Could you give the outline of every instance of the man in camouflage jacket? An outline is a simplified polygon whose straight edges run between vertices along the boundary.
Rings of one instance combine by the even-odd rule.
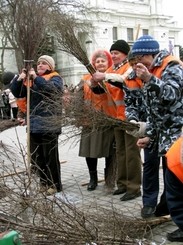
[[[182,62],[175,57],[171,55],[165,50],[159,51],[159,43],[152,37],[148,35],[144,35],[135,42],[132,48],[132,53],[136,60],[136,62],[133,66],[137,76],[144,82],[144,90],[148,114],[147,113],[146,128],[144,134],[145,137],[139,139],[137,143],[139,147],[143,148],[147,146],[154,137],[158,137],[158,146],[159,156],[164,156],[174,142],[180,137],[183,124],[183,69]],[[173,220],[175,222],[179,229],[167,235],[167,238],[171,241],[183,241],[183,183],[177,179],[177,178],[167,167],[166,172],[166,198],[170,213]]]

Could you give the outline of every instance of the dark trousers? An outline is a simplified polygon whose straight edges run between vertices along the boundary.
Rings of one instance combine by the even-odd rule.
[[[175,224],[183,231],[183,183],[167,168],[165,177],[166,185],[166,194],[167,202],[171,217]]]
[[[3,115],[3,119],[11,119],[11,109],[10,105],[8,105],[4,107],[3,106],[2,111]]]
[[[18,109],[18,107],[13,107],[12,110],[13,118],[16,119],[17,119]]]
[[[144,150],[144,155],[143,174],[143,181],[142,186],[143,190],[143,194],[142,198],[143,202],[143,206],[147,206],[156,207],[158,199],[159,191],[159,171],[160,161],[160,157],[158,157],[158,150],[151,151],[150,149],[146,148]],[[162,182],[164,182],[164,189],[160,200],[161,204],[166,205],[165,188],[165,181]],[[166,166],[165,158],[163,156],[162,160],[163,174],[163,179],[164,181]]]
[[[42,185],[48,185],[46,186],[51,187],[55,186],[57,188],[57,192],[62,190],[61,179],[61,175],[59,158],[58,147],[58,135],[56,134],[32,134],[31,132],[30,137],[30,141],[31,139],[33,146],[34,144],[34,154],[36,154],[36,158],[34,158],[34,160],[36,159],[36,164],[39,170],[40,181]]]
[[[160,157],[158,157],[158,151],[152,151],[148,148],[145,148],[144,150],[144,154],[143,173],[142,184],[143,194],[142,198],[143,202],[143,206],[147,206],[156,207],[159,193],[159,171],[160,161]]]

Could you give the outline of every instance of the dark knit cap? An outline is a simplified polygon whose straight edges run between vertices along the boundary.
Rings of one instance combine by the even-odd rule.
[[[130,50],[130,46],[128,44],[125,40],[118,40],[113,44],[112,45],[110,49],[110,52],[114,50],[116,50],[121,52],[127,55]]]
[[[144,35],[142,36],[135,41],[132,47],[132,54],[134,55],[138,55],[153,54],[157,54],[160,50],[159,51],[159,47],[160,49],[159,44],[152,36],[148,35]]]
[[[15,76],[15,74],[11,72],[6,72],[2,74],[2,81],[4,85],[6,85],[10,84],[10,83]]]

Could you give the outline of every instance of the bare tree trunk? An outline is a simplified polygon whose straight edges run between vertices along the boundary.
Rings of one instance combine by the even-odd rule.
[[[15,48],[15,55],[18,71],[20,72],[24,66],[23,60],[24,60],[21,50],[17,48]]]
[[[2,37],[2,45],[1,60],[1,68],[0,68],[2,72],[3,73],[5,69],[4,68],[4,55],[7,43],[7,39],[4,35],[4,37]]]

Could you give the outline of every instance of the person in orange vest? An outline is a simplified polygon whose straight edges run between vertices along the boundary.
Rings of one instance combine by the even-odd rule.
[[[183,184],[183,126],[182,128],[182,132],[181,137],[178,138],[173,144],[167,152],[166,154],[167,160],[167,165],[170,170],[177,176],[181,183],[182,182]]]
[[[87,186],[87,190],[91,191],[95,190],[98,184],[98,179],[97,168],[98,158],[105,157],[105,170],[104,168],[105,185],[109,192],[114,185],[114,168],[113,163],[115,153],[114,146],[114,135],[112,127],[106,127],[98,125],[95,125],[95,130],[93,129],[93,125],[87,124],[82,128],[82,132],[79,149],[79,156],[85,157],[90,176],[90,180]],[[78,87],[82,93],[79,98],[84,98],[85,105],[89,111],[91,107],[95,110],[107,114],[109,114],[112,110],[114,114],[117,110],[113,105],[109,105],[108,95],[106,93],[102,96],[94,94],[91,89],[91,83],[90,81],[92,77],[90,74],[85,74],[82,78],[80,83]],[[112,59],[110,54],[107,50],[99,49],[94,52],[91,59],[91,63],[96,70],[101,72],[105,72],[112,64]]]
[[[63,94],[63,80],[59,74],[55,70],[55,63],[54,59],[50,56],[46,55],[42,55],[37,62],[37,72],[32,68],[28,71],[25,72],[24,68],[21,73],[13,79],[10,88],[12,92],[16,98],[27,98],[27,72],[31,78],[32,83],[30,90],[30,139],[34,144],[37,155],[36,162],[39,171],[40,183],[40,191],[44,191],[46,195],[51,195],[56,193],[62,191],[62,188],[60,172],[60,165],[58,147],[58,138],[61,133],[61,125],[55,125],[54,122],[57,117],[61,115],[62,108],[56,104],[58,100]]]
[[[159,156],[166,156],[176,140],[181,136],[181,131],[183,124],[183,66],[181,61],[177,57],[173,56],[166,50],[159,50],[159,43],[151,36],[145,35],[137,39],[132,47],[132,54],[134,55],[137,62],[133,68],[135,70],[136,74],[144,83],[144,90],[147,106],[148,113],[146,126],[143,137],[138,140],[137,145],[142,148],[147,147],[151,140],[157,138],[158,148]],[[183,242],[183,184],[178,175],[178,172],[174,172],[174,164],[168,162],[168,167],[166,168],[165,175],[166,199],[170,214],[173,220],[178,227],[178,229],[171,233],[166,234],[169,241]],[[176,157],[170,159],[176,163]],[[155,53],[152,53],[153,49]]]
[[[125,194],[119,199],[122,201],[126,201],[134,199],[140,196],[142,191],[140,190],[141,184],[141,157],[139,149],[136,144],[138,139],[130,135],[124,130],[119,127],[115,127],[114,130],[116,146],[117,168],[117,189],[113,193],[113,195]],[[101,89],[99,90],[98,82],[105,81],[105,83],[113,101],[116,106],[117,110],[116,114],[111,113],[111,117],[113,117],[122,120],[126,120],[125,111],[125,107],[124,96],[125,94],[121,80],[126,78],[133,71],[128,61],[127,56],[130,50],[130,46],[128,44],[125,40],[118,40],[110,47],[110,51],[113,61],[113,65],[105,73],[97,72],[93,75],[93,91],[96,93],[101,93]],[[142,87],[142,82],[138,79],[133,79],[128,81],[126,85],[132,89],[138,88]]]
[[[142,189],[143,193],[142,198],[142,202],[143,206],[141,210],[141,214],[142,218],[149,218],[157,216],[161,216],[168,215],[169,211],[167,205],[165,194],[165,188],[164,188],[160,198],[160,202],[158,202],[159,190],[159,172],[160,162],[162,163],[163,173],[163,181],[165,174],[166,166],[165,157],[160,158],[159,156],[157,147],[154,147],[155,143],[154,145],[153,140],[148,146],[144,148],[144,157],[142,179]],[[143,87],[136,90],[132,90],[126,89],[125,101],[126,107],[126,115],[129,121],[141,125],[141,132],[136,129],[132,131],[128,131],[128,133],[133,135],[136,137],[144,137],[144,131],[146,126],[147,108],[145,96]],[[128,56],[129,63],[133,68],[137,62],[134,56],[130,52]],[[137,76],[136,75],[134,69],[133,72],[128,76],[133,77]],[[156,51],[152,50],[152,55],[156,55],[154,53],[158,52],[158,48]]]

